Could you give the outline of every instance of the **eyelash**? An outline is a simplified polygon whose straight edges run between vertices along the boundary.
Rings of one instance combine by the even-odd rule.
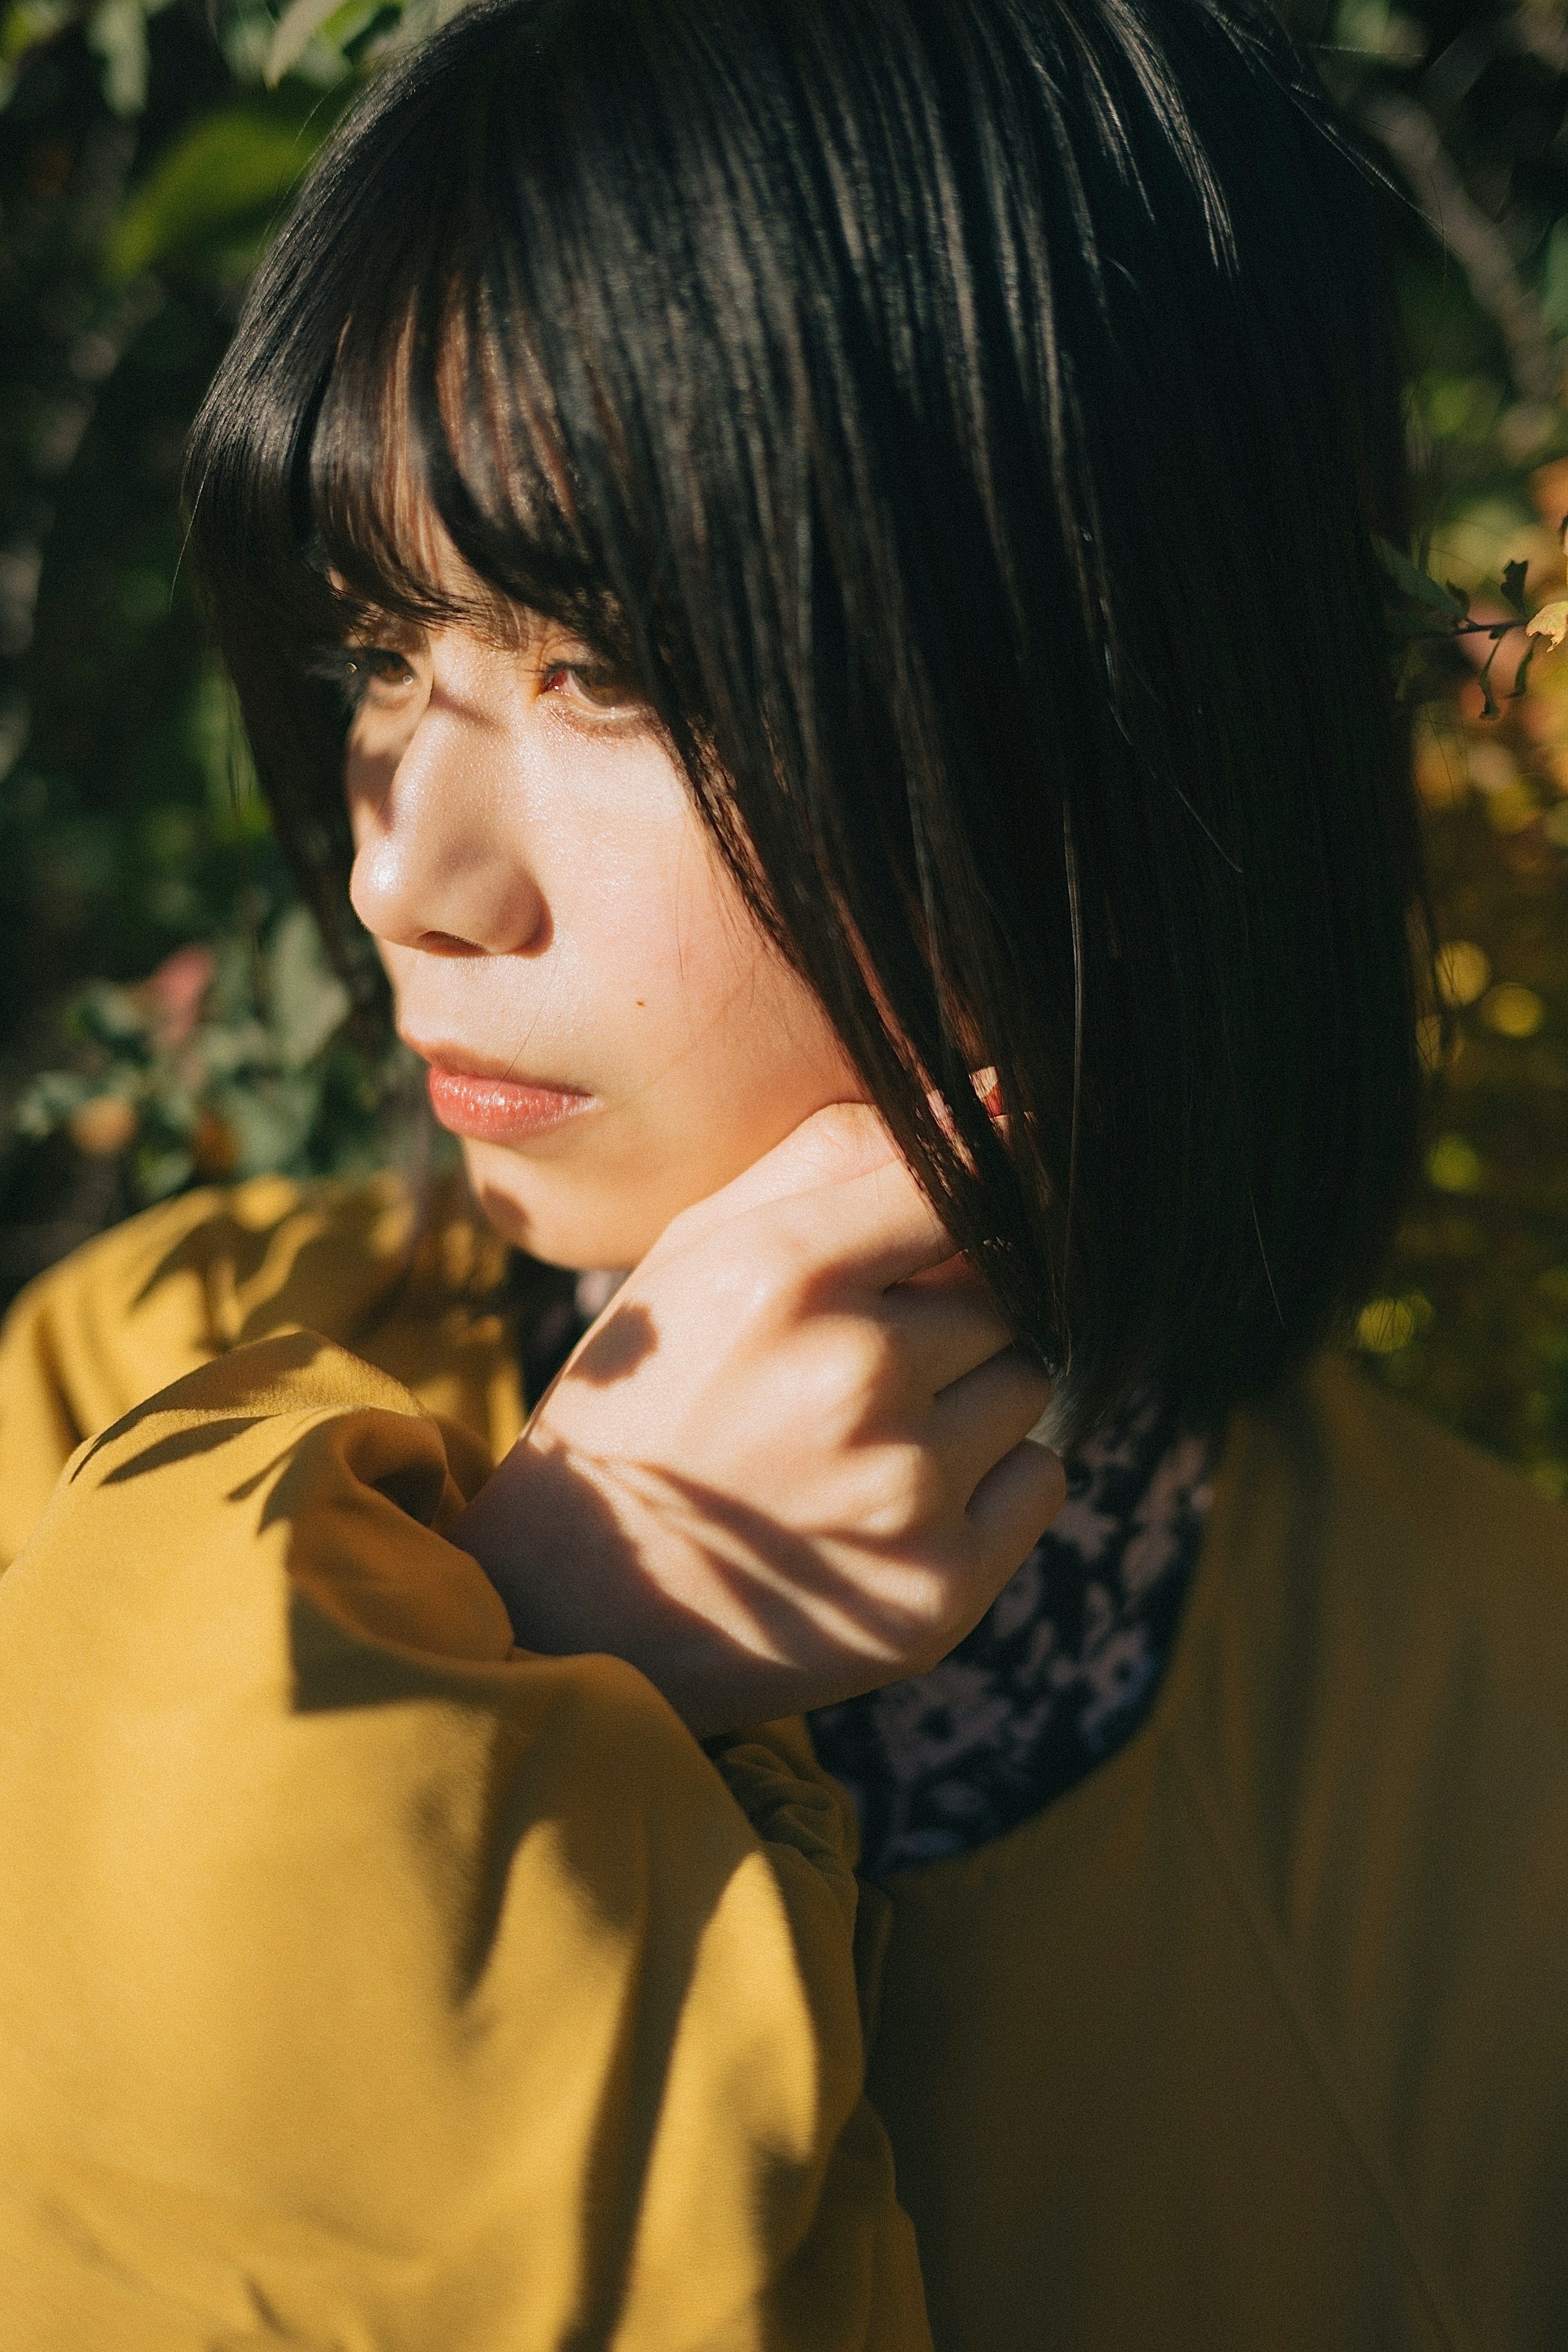
[[[375,682],[395,687],[413,682],[415,675],[405,655],[392,647],[366,645],[330,648],[310,666],[313,674],[321,676],[336,686],[347,713],[352,717],[359,709],[370,686]],[[547,694],[559,679],[574,678],[586,703],[608,715],[634,710],[640,699],[625,677],[606,662],[557,660],[541,667],[539,692]]]
[[[322,677],[337,688],[345,710],[351,716],[358,710],[368,687],[374,682],[395,684],[412,680],[413,673],[405,656],[393,648],[370,646],[330,647],[310,664],[310,674]],[[395,666],[402,677],[377,680],[374,667],[378,663]]]
[[[541,667],[539,692],[547,693],[558,678],[574,677],[589,706],[608,713],[635,707],[639,699],[626,679],[610,665],[602,662],[557,660]]]

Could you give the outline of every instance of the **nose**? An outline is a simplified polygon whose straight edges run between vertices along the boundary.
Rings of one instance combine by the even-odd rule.
[[[384,944],[448,955],[538,953],[548,941],[550,912],[528,856],[521,822],[522,780],[515,772],[519,755],[500,716],[468,683],[444,677],[439,663],[428,698],[405,746],[377,753],[350,754],[347,780],[356,849],[349,895],[361,921]]]

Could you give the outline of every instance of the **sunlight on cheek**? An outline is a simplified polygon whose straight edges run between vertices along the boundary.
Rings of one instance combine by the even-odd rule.
[[[547,1260],[581,1268],[629,1265],[646,1253],[671,1218],[731,1181],[818,1108],[864,1094],[820,1004],[758,925],[661,740],[647,727],[605,726],[551,692],[525,692],[515,657],[460,629],[438,635],[417,657],[416,724],[371,700],[356,713],[344,772],[357,845],[355,905],[378,939],[405,1034],[435,1061],[500,1081],[561,1085],[593,1100],[562,1127],[463,1143],[479,1202],[507,1238]],[[535,918],[525,924],[512,909],[525,896]]]

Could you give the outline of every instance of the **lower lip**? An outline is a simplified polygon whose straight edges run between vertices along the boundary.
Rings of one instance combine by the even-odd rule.
[[[428,1097],[437,1119],[449,1131],[473,1139],[499,1142],[517,1141],[554,1129],[590,1108],[594,1098],[587,1094],[454,1072],[432,1065],[427,1076]]]

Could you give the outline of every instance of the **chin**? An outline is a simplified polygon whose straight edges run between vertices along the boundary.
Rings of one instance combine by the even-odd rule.
[[[565,1181],[541,1185],[536,1171],[525,1170],[512,1154],[497,1146],[465,1141],[462,1150],[476,1205],[494,1229],[509,1243],[546,1265],[578,1271],[629,1268],[647,1253],[667,1218],[650,1231],[645,1221],[610,1213],[594,1196],[593,1188]]]

